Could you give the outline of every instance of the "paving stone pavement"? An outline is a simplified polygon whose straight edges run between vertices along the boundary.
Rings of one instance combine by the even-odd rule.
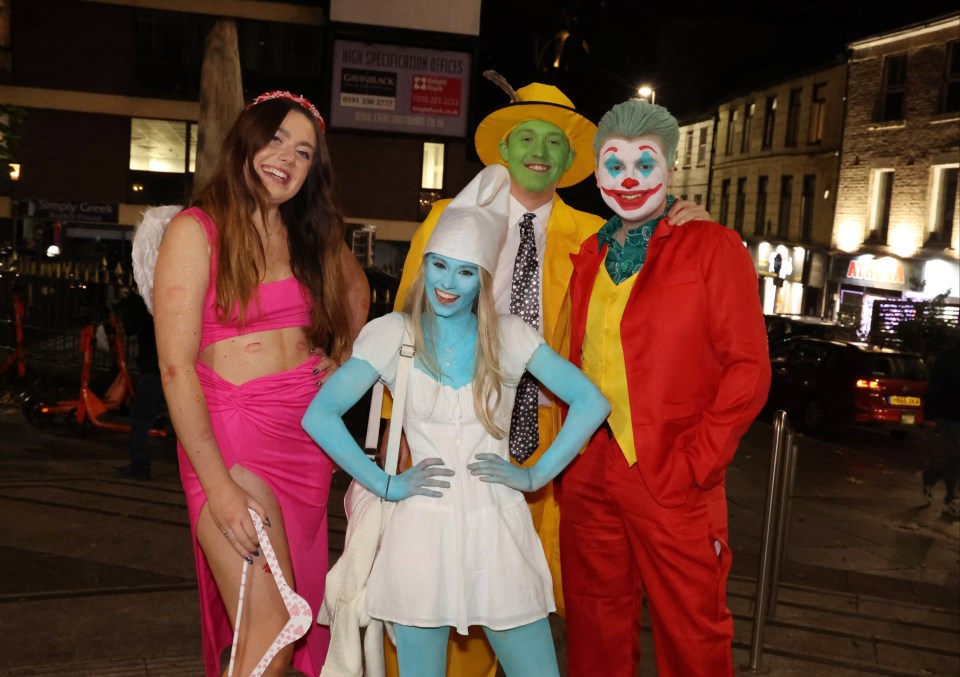
[[[30,427],[14,406],[0,406],[0,528],[6,557],[0,558],[0,677],[95,676],[151,677],[201,674],[198,612],[188,525],[171,441],[157,441],[153,478],[148,482],[115,479],[114,467],[126,462],[124,435],[91,429],[83,439],[61,425],[43,431]],[[960,623],[958,617],[960,550],[960,524],[922,499],[918,471],[933,447],[922,432],[907,448],[878,435],[844,433],[827,440],[802,439],[794,497],[791,502],[786,555],[775,617],[766,626],[761,664],[766,674],[779,676],[954,675],[960,673]],[[727,600],[737,623],[734,650],[738,674],[749,674],[753,606],[772,433],[771,425],[757,421],[747,434],[726,478],[734,565]],[[341,510],[346,478],[338,472],[331,501],[331,556],[338,557],[346,524]],[[640,675],[656,675],[648,625],[641,634],[645,657]],[[562,618],[552,620],[561,664],[565,655]],[[870,456],[850,449],[856,444],[870,446]]]

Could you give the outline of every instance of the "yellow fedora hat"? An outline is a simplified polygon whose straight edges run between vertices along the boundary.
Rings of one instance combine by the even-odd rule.
[[[594,171],[593,140],[597,130],[596,125],[576,111],[571,100],[556,87],[539,83],[532,83],[515,91],[517,100],[505,107],[494,111],[481,121],[475,133],[475,147],[483,165],[506,164],[500,154],[499,145],[509,132],[520,123],[529,120],[542,120],[555,125],[564,131],[575,154],[575,159],[558,183],[558,187],[570,186],[580,182]]]

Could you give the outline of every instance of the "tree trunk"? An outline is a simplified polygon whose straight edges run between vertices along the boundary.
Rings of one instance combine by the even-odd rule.
[[[205,185],[215,171],[222,145],[228,131],[243,107],[243,95],[236,23],[233,19],[218,19],[207,38],[201,76],[196,167],[194,181],[194,192]]]

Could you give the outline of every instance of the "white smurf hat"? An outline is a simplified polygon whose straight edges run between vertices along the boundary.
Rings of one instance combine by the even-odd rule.
[[[494,164],[483,169],[450,203],[443,211],[427,243],[424,254],[432,253],[475,264],[494,274],[508,223],[509,203],[509,172],[504,165]]]

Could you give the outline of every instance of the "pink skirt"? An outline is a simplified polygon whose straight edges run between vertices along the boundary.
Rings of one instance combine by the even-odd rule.
[[[239,464],[262,479],[274,493],[282,512],[298,593],[305,598],[315,612],[321,607],[328,564],[328,537],[327,504],[334,464],[301,427],[301,417],[317,392],[316,379],[311,373],[320,359],[313,357],[294,369],[254,379],[240,385],[230,384],[204,364],[198,363],[197,372],[206,398],[214,433],[227,468]],[[206,501],[206,495],[182,447],[178,442],[179,465],[189,513],[198,578],[205,673],[209,677],[220,676],[220,655],[232,642],[232,627],[212,574],[196,536],[197,520]],[[293,666],[308,676],[318,676],[324,662],[330,639],[328,627],[313,624],[307,634],[295,644]],[[243,562],[237,557],[238,570]]]

